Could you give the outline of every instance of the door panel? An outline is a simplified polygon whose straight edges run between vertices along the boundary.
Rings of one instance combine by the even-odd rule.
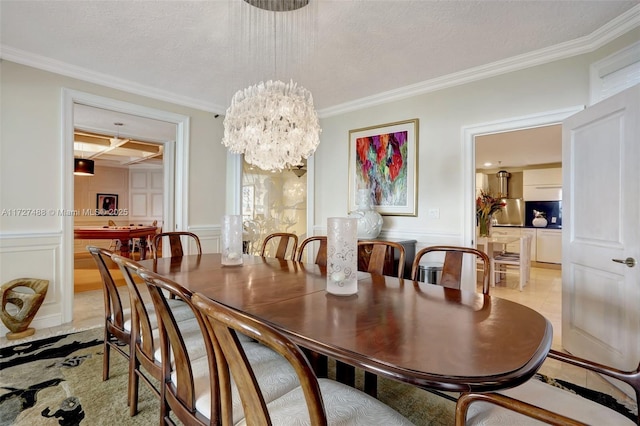
[[[640,253],[640,127],[640,86],[636,86],[601,102],[567,119],[563,124],[563,186],[564,190],[563,213],[563,317],[562,338],[563,346],[571,353],[624,369],[633,369],[639,362],[639,321],[638,308],[640,300],[640,267],[629,267],[611,260],[632,257],[638,260]]]

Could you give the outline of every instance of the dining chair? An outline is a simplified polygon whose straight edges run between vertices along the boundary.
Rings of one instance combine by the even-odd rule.
[[[88,246],[87,249],[94,259],[101,277],[104,303],[104,317],[103,368],[103,381],[108,380],[110,371],[110,352],[112,348],[128,360],[130,359],[131,341],[130,318],[130,310],[124,308],[120,295],[112,275],[107,265],[107,259],[111,259],[112,252],[105,249],[93,246]],[[126,349],[122,347],[126,344]]]
[[[163,359],[161,355],[158,333],[158,322],[155,307],[152,302],[147,303],[140,290],[134,278],[142,268],[138,263],[128,258],[113,254],[112,259],[119,267],[125,279],[130,298],[131,314],[130,326],[131,340],[131,346],[129,367],[128,402],[131,417],[137,415],[139,386],[140,378],[156,396],[160,397],[159,384],[163,378]],[[205,352],[203,344],[198,341],[198,325],[192,312],[183,300],[171,300],[171,309],[176,321],[181,324],[183,334],[187,335],[189,343],[192,347],[200,349],[201,356]]]
[[[417,281],[420,266],[420,262],[423,256],[429,253],[444,253],[444,262],[442,268],[442,274],[440,280],[437,284],[449,288],[460,289],[462,280],[462,269],[464,254],[474,255],[474,261],[481,263],[482,271],[483,294],[489,294],[489,287],[491,271],[491,263],[487,254],[482,251],[473,248],[458,246],[430,246],[422,249],[417,253],[413,261],[411,275],[412,280]]]
[[[162,247],[161,242],[164,237],[168,237],[170,249],[171,257],[179,257],[184,255],[184,252],[182,242],[182,237],[187,237],[193,240],[196,246],[197,254],[202,254],[201,244],[198,236],[193,233],[185,231],[173,231],[171,232],[161,232],[154,235],[152,247],[153,254],[153,258],[157,260]]]
[[[300,243],[296,257],[296,261],[303,262],[303,254],[305,249],[308,244],[315,242],[320,242],[316,253],[315,262],[313,263],[323,266],[327,265],[327,236],[313,236],[307,238]]]
[[[200,310],[192,304],[193,293],[176,282],[147,270],[139,269],[138,274],[146,283],[157,313],[160,318],[159,338],[162,343],[160,349],[162,359],[172,359],[176,361],[166,365],[161,392],[161,424],[174,424],[170,416],[172,412],[185,425],[225,425],[236,424],[244,418],[244,413],[236,385],[220,378],[229,373],[218,369],[216,348],[218,343],[215,337],[210,335]],[[240,332],[233,334],[243,349],[246,359],[256,370],[256,379],[264,393],[265,400],[269,402],[295,389],[299,384],[294,372],[285,359],[275,352]],[[198,333],[204,347],[205,352],[195,352],[186,340],[180,323],[176,319],[166,293],[186,302],[198,323]],[[225,403],[224,420],[221,413],[221,405]],[[221,383],[228,385],[223,393],[220,387]],[[231,395],[234,401],[226,400]]]
[[[298,238],[296,234],[279,232],[267,235],[263,241],[260,253],[260,256],[265,257],[270,251],[268,246],[275,244],[277,244],[274,257],[280,259],[286,259],[289,246],[291,245],[290,254],[290,259],[293,260],[296,254],[298,243]]]
[[[394,249],[398,254],[397,276],[401,279],[404,275],[405,255],[405,247],[396,242],[380,240],[361,240],[357,242],[358,250],[358,267],[367,272],[382,275],[390,275],[394,267]]]
[[[492,424],[519,425],[541,424],[532,419],[555,425],[640,425],[640,415],[636,414],[633,420],[599,403],[533,378],[521,385],[507,390],[491,393],[463,393],[457,401],[455,426],[471,425],[475,426]],[[624,382],[634,390],[636,401],[640,401],[640,365],[633,371],[624,371],[552,349],[546,357]]]
[[[252,425],[279,425],[302,424],[322,425],[333,424],[362,424],[407,425],[412,424],[396,411],[372,397],[352,387],[327,379],[317,379],[305,356],[297,345],[284,335],[268,324],[196,293],[192,299],[193,304],[202,312],[210,339],[218,343],[214,346],[220,384],[222,421],[229,418],[230,404],[239,396],[244,407],[245,418],[243,424]],[[300,384],[286,394],[271,401],[267,401],[256,379],[258,373],[255,365],[247,361],[247,348],[237,340],[236,331],[240,331],[281,355],[293,369]],[[238,393],[233,395],[230,392],[232,380],[236,384]],[[279,373],[272,373],[275,380],[279,378]]]
[[[531,262],[530,258],[531,254],[531,245],[532,235],[525,235],[520,238],[520,243],[519,252],[505,252],[494,255],[491,259],[491,269],[493,273],[491,277],[491,286],[494,287],[498,278],[505,274],[512,273],[517,273],[519,276],[519,290],[522,291],[525,285],[529,284],[530,278]]]

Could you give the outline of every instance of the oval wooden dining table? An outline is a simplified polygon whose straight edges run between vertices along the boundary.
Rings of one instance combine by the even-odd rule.
[[[358,294],[346,297],[326,293],[326,269],[318,265],[245,255],[243,266],[221,266],[221,254],[204,254],[142,261],[144,267],[172,280],[191,290],[269,323],[290,337],[299,345],[373,373],[429,389],[463,392],[472,391],[490,391],[512,387],[529,379],[542,364],[550,348],[552,340],[552,325],[541,314],[521,304],[479,293],[466,292],[399,278],[359,273]]]

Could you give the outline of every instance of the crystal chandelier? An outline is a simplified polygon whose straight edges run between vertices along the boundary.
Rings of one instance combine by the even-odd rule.
[[[235,93],[224,118],[224,134],[222,142],[232,153],[244,154],[245,161],[264,170],[283,170],[299,165],[315,151],[319,143],[320,128],[311,93],[291,80],[288,84],[278,80],[269,80],[248,87]],[[309,0],[245,0],[248,4],[274,12],[294,10],[307,4]]]

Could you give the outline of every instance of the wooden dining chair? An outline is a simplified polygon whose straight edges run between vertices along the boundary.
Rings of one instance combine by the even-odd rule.
[[[472,425],[488,425],[492,424],[519,425],[540,424],[532,419],[555,425],[640,425],[640,415],[636,414],[632,420],[598,402],[582,397],[576,394],[545,383],[537,379],[533,378],[519,386],[495,393],[463,393],[457,401],[455,426]],[[636,401],[640,401],[640,365],[633,371],[624,371],[558,351],[550,350],[548,357],[580,368],[624,382],[634,390]]]
[[[157,313],[160,319],[159,337],[162,343],[160,350],[162,359],[171,359],[175,361],[165,366],[160,413],[162,424],[175,424],[170,417],[171,413],[186,425],[227,425],[236,424],[244,418],[243,406],[238,396],[239,391],[235,384],[219,378],[229,373],[218,370],[216,349],[218,341],[208,333],[207,327],[199,309],[192,304],[193,293],[176,282],[142,269],[137,272],[147,285]],[[295,389],[299,384],[294,372],[285,360],[277,353],[240,332],[233,334],[243,349],[246,359],[257,371],[256,380],[264,393],[265,401],[269,402]],[[172,301],[166,294],[185,301],[198,323],[198,335],[206,351],[196,351],[185,337],[183,327],[177,322],[171,305]],[[229,386],[221,394],[221,382]],[[223,419],[220,407],[228,402],[225,408]],[[233,395],[234,401],[225,400],[229,395]]]
[[[217,342],[214,346],[220,384],[222,421],[229,418],[230,406],[234,399],[241,399],[244,410],[246,425],[280,425],[303,424],[321,425],[334,424],[354,424],[407,425],[412,424],[397,412],[381,402],[352,387],[327,379],[318,379],[299,347],[284,335],[266,323],[195,293],[192,299],[193,303],[203,314],[208,332],[212,341]],[[248,362],[247,349],[237,338],[236,331],[240,331],[281,355],[294,371],[300,384],[281,397],[267,401],[256,379],[259,373],[255,365]],[[237,387],[238,394],[230,393],[232,378]],[[272,380],[279,381],[279,373],[273,372]]]
[[[520,241],[519,252],[505,252],[494,255],[491,259],[491,269],[493,273],[491,277],[491,286],[494,287],[498,277],[511,273],[519,274],[519,290],[522,291],[525,286],[529,283],[530,279],[531,265],[531,245],[532,235],[525,235],[520,237]]]
[[[161,232],[156,234],[153,238],[152,251],[153,249],[153,258],[158,259],[162,244],[162,240],[164,237],[168,237],[171,256],[169,257],[179,257],[184,255],[184,252],[182,242],[182,237],[187,237],[193,241],[196,247],[197,254],[202,254],[201,244],[198,236],[193,233],[185,231],[174,231],[170,232]]]
[[[101,277],[102,283],[104,306],[103,378],[103,382],[109,379],[110,367],[110,353],[112,348],[128,360],[130,359],[131,343],[130,314],[128,310],[125,310],[118,290],[107,264],[107,259],[111,259],[112,252],[105,249],[93,246],[88,246],[87,249],[94,259]]]
[[[260,253],[260,256],[265,257],[270,252],[269,247],[275,243],[277,244],[275,254],[273,257],[280,259],[286,259],[288,251],[290,254],[290,259],[293,260],[296,254],[298,243],[298,236],[292,233],[283,233],[280,232],[267,235],[263,241]]]
[[[130,330],[131,334],[131,346],[129,368],[128,401],[131,417],[137,414],[140,378],[156,396],[160,398],[160,390],[158,384],[163,380],[163,358],[161,358],[160,343],[157,331],[158,323],[155,307],[151,302],[147,303],[141,292],[135,279],[143,268],[136,262],[128,258],[113,254],[112,259],[119,267],[125,279],[130,298],[131,312]],[[171,309],[176,321],[180,323],[184,333],[188,334],[190,343],[193,347],[200,348],[200,353],[204,355],[204,346],[198,342],[198,334],[193,332],[198,330],[198,325],[192,312],[183,300],[171,300]]]
[[[303,254],[305,249],[308,244],[315,242],[320,242],[316,253],[315,262],[313,263],[323,266],[327,265],[327,236],[313,236],[307,238],[300,243],[296,257],[296,261],[303,261]]]
[[[460,289],[462,278],[463,255],[468,254],[474,256],[474,261],[480,262],[482,267],[482,272],[483,294],[489,294],[489,287],[491,271],[491,265],[490,260],[487,254],[479,250],[473,248],[458,246],[431,246],[422,249],[417,253],[412,264],[411,279],[417,281],[421,258],[428,253],[445,253],[444,262],[442,268],[442,274],[438,285],[450,288]]]
[[[358,248],[358,265],[359,269],[370,273],[374,273],[380,275],[391,275],[394,268],[394,250],[398,253],[397,275],[400,279],[404,276],[405,254],[404,246],[396,242],[380,240],[362,240],[357,242]]]

